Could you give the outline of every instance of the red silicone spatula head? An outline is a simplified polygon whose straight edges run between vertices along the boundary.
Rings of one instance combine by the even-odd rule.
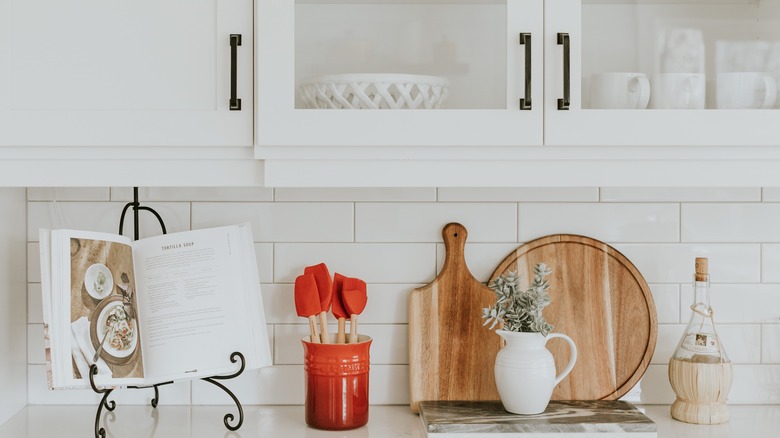
[[[343,303],[342,293],[343,291],[343,283],[346,277],[338,273],[335,273],[333,284],[332,301],[332,306],[331,310],[335,318],[348,318],[349,316],[347,313]]]
[[[320,311],[327,311],[331,308],[332,288],[332,282],[330,274],[327,267],[323,262],[317,265],[306,267],[304,270],[304,274],[312,274],[315,278],[320,305]]]
[[[351,314],[360,314],[364,309],[367,302],[366,283],[360,279],[354,278],[346,278],[343,284],[342,299],[346,310]]]
[[[308,318],[309,316],[316,315],[321,312],[320,308],[320,304],[315,277],[311,274],[304,274],[296,278],[294,290],[294,298],[297,314],[302,317]]]

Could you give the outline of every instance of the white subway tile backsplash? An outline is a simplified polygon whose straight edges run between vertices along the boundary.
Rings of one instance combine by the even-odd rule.
[[[429,283],[435,276],[436,259],[434,243],[399,244],[388,243],[374,244],[363,243],[357,244],[279,243],[275,245],[274,264],[274,280],[278,283],[293,283],[296,277],[302,274],[304,267],[325,261],[331,272],[339,272],[352,277],[358,277],[369,283]]]
[[[300,201],[309,202],[331,202],[336,201],[359,202],[436,202],[436,188],[430,188],[275,188],[275,200],[281,202]]]
[[[764,187],[762,190],[762,200],[765,202],[780,202],[780,187]]]
[[[28,404],[35,405],[62,404],[84,404],[97,406],[101,396],[90,389],[72,390],[48,390],[46,376],[46,365],[34,365],[28,365]],[[183,381],[160,387],[160,405],[175,405],[190,404],[190,381]],[[149,405],[154,395],[153,390],[149,389],[138,390],[134,389],[120,389],[111,394],[111,398],[119,405]]]
[[[738,365],[733,365],[733,383],[728,398],[728,404],[780,404],[780,365]],[[668,379],[667,365],[650,365],[645,375],[640,382],[641,388],[641,403],[650,404],[670,404],[676,399]]]
[[[359,319],[358,328],[359,333],[373,338],[370,353],[370,362],[372,366],[393,364],[408,365],[408,349],[406,343],[408,332],[406,325],[387,325],[366,323],[361,315]],[[303,355],[302,338],[309,338],[309,324],[280,324],[275,327],[274,365],[286,365],[303,364]],[[337,331],[337,324],[329,324],[328,328],[330,335],[335,335]],[[346,327],[347,338],[351,329],[348,321]]]
[[[451,222],[458,222],[465,226],[468,231],[468,242],[502,242],[516,240],[517,213],[514,204],[496,203],[460,203],[456,204],[430,203],[357,203],[355,214],[355,236],[357,242],[442,242],[442,227]]]
[[[570,203],[534,203],[532,204],[519,204],[519,241],[528,241],[548,235],[561,233],[584,235],[607,242],[679,242],[679,207],[675,204],[638,204]]]
[[[757,202],[761,201],[761,188],[755,187],[746,187],[728,188],[724,187],[714,188],[645,188],[603,187],[600,191],[600,201],[605,202]]]
[[[728,356],[734,364],[761,364],[761,325],[746,325],[720,324],[716,327],[723,346]],[[686,324],[675,324],[671,325],[661,324],[658,328],[658,334],[656,347],[651,364],[668,364],[686,328]]]
[[[28,283],[27,318],[27,323],[43,323],[42,306],[42,298],[41,283]]]
[[[680,337],[685,328],[685,324],[659,324],[658,329],[657,340],[654,353],[650,364],[668,364],[669,360],[675,351],[677,342],[680,340]]]
[[[689,318],[694,257],[709,257],[712,277],[712,300],[717,327],[736,369],[730,403],[780,403],[780,227],[773,227],[780,220],[780,188],[763,189],[753,188],[676,188],[672,189],[626,188],[343,188],[339,189],[255,188],[140,188],[140,202],[159,210],[170,232],[250,221],[253,226],[258,270],[275,365],[261,370],[248,370],[237,379],[225,382],[245,404],[301,404],[304,400],[303,354],[300,339],[308,333],[306,321],[295,314],[292,283],[305,266],[325,261],[332,272],[367,280],[369,301],[360,318],[360,332],[372,336],[371,404],[408,404],[409,396],[407,304],[409,291],[430,282],[441,268],[445,255],[440,229],[450,221],[462,222],[469,231],[465,255],[468,267],[478,281],[487,281],[497,264],[522,243],[552,233],[583,234],[608,242],[634,263],[651,287],[659,324],[657,344],[649,369],[631,396],[644,403],[670,403],[674,398],[667,376],[667,363]],[[99,398],[90,391],[47,391],[43,361],[40,268],[38,252],[38,227],[57,227],[49,188],[28,189],[27,299],[28,387],[30,404],[96,404]],[[116,232],[122,207],[132,196],[132,188],[57,188],[57,203],[64,228]],[[162,404],[230,404],[224,392],[203,381],[186,382],[160,387]],[[153,392],[141,390],[116,391],[119,404],[148,404]],[[142,235],[160,234],[155,217],[142,211]],[[129,211],[124,234],[131,235],[133,214]],[[329,328],[335,333],[336,320],[329,314]]]
[[[27,364],[44,364],[46,363],[44,351],[44,335],[43,324],[27,324]]]
[[[367,288],[368,299],[366,307],[361,315],[361,321],[372,324],[404,324],[408,322],[407,304],[409,292],[423,284],[386,284],[368,283]],[[267,322],[277,324],[299,324],[305,321],[296,314],[294,306],[294,291],[293,284],[262,284],[262,291]],[[331,323],[335,323],[335,319],[329,311],[328,318]]]
[[[710,301],[714,313],[715,323],[780,323],[780,285],[774,284],[712,284],[710,292]],[[681,317],[683,322],[688,322],[691,311],[689,307],[693,302],[693,287],[689,285],[681,285],[682,300]]]
[[[517,243],[508,243],[510,244],[498,243],[494,244],[488,243],[467,243],[465,249],[464,255],[468,269],[477,280],[487,284],[490,277],[493,272],[504,259],[512,252],[521,245]],[[437,272],[441,272],[446,256],[445,244],[441,243],[437,245]]]
[[[626,256],[639,270],[648,283],[690,283],[693,278],[695,257],[709,257],[709,270],[712,275],[712,282],[731,283],[757,283],[761,281],[760,268],[760,245],[756,244],[615,244],[614,247]]]
[[[353,205],[349,203],[193,203],[192,212],[192,225],[194,229],[228,225],[245,222],[251,222],[255,242],[353,242]]]
[[[769,364],[780,364],[780,324],[767,324],[762,326],[762,363]]]
[[[766,283],[780,283],[780,244],[762,244],[761,270],[762,276],[762,281]]]
[[[255,247],[256,258],[259,278],[261,283],[269,283],[273,282],[273,243],[255,243],[254,247]]]
[[[742,203],[744,204],[683,204],[681,212],[682,224],[681,233],[683,242],[780,242],[780,204]]]
[[[670,324],[679,323],[680,311],[680,294],[678,285],[664,284],[649,284],[656,309],[658,322],[660,324]]]
[[[304,372],[302,365],[275,365],[259,370],[247,370],[237,378],[226,382],[243,404],[276,404],[280,405],[303,404],[305,399]],[[369,403],[374,404],[409,404],[408,380],[408,365],[372,365],[369,372]],[[229,404],[230,401],[222,391],[203,381],[195,380],[192,385],[192,403],[198,405],[215,405]]]
[[[104,188],[88,187],[84,188],[66,187],[53,188],[49,187],[32,187],[27,189],[27,201],[50,201],[54,200],[59,201],[110,201],[110,192],[109,188]]]
[[[260,369],[246,370],[237,378],[224,382],[245,405],[258,404],[277,404],[281,405],[294,404],[304,404],[304,377],[302,365],[275,365]],[[199,380],[193,380],[192,385],[192,404],[199,405],[225,405],[231,403],[229,396],[212,384]]]
[[[40,247],[38,243],[27,243],[27,276],[28,282],[41,283],[40,255]]]
[[[646,404],[671,404],[676,398],[669,382],[668,375],[668,365],[653,365],[651,364],[638,384],[640,393],[639,402]]]
[[[780,365],[735,365],[733,382],[728,399],[730,404],[776,404],[780,403]]]
[[[595,187],[551,188],[535,188],[531,187],[515,188],[443,188],[438,188],[438,201],[443,202],[597,202],[599,198],[599,189]]]
[[[182,201],[191,202],[202,201],[237,202],[261,202],[273,200],[273,189],[260,187],[202,187],[198,188],[146,187],[138,188],[139,196],[139,202],[143,203],[151,201]],[[128,202],[133,201],[133,187],[112,187],[111,192],[111,200]]]
[[[124,203],[112,202],[59,202],[55,204],[50,202],[28,202],[28,241],[39,241],[38,232],[39,228],[54,229],[59,228],[117,233]],[[144,205],[152,208],[160,214],[169,233],[190,230],[190,203],[165,203],[144,203]],[[139,211],[140,238],[162,234],[159,223],[153,214],[147,211]],[[128,209],[124,225],[124,234],[132,238],[133,234],[134,221],[132,209]],[[59,210],[59,221],[57,214],[55,210]]]

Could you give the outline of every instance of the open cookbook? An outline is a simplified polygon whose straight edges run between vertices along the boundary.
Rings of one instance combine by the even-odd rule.
[[[272,365],[252,235],[249,223],[163,235],[134,241],[121,235],[73,230],[40,230],[40,245],[45,344],[50,388],[89,388],[88,374],[91,364],[97,364],[96,384],[110,386],[147,385],[175,380],[204,377],[235,372],[241,364],[231,362],[231,352],[242,352],[248,369]]]

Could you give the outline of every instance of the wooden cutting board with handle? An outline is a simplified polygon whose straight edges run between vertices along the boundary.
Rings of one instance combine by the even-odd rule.
[[[491,276],[490,282],[502,274],[517,270],[522,276],[521,287],[526,288],[536,263],[544,263],[554,270],[549,278],[551,304],[543,310],[543,315],[554,327],[553,331],[571,336],[578,348],[578,359],[571,373],[554,390],[552,400],[616,400],[628,392],[640,379],[649,365],[655,348],[657,333],[657,317],[654,303],[649,287],[636,267],[621,253],[605,243],[583,236],[560,234],[541,238],[522,245],[503,260]],[[568,348],[564,342],[553,340],[546,345],[555,358],[556,369],[562,370],[568,360]]]
[[[467,231],[465,227],[457,223],[449,223],[442,231],[446,253],[445,261],[439,275],[429,284],[411,291],[409,297],[409,340],[410,404],[413,411],[418,413],[418,403],[422,401],[443,400],[499,400],[494,378],[494,364],[496,355],[501,346],[500,337],[482,325],[482,309],[495,303],[496,295],[487,287],[475,279],[467,268],[464,253]]]

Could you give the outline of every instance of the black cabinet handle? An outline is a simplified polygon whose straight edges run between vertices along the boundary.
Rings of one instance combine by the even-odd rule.
[[[232,111],[241,110],[241,99],[237,99],[237,47],[240,46],[242,41],[241,34],[230,34],[231,58],[231,73],[230,96],[229,109]]]
[[[519,99],[519,110],[532,110],[532,94],[531,90],[532,78],[532,54],[531,33],[519,33],[519,44],[525,46],[525,97]]]
[[[570,55],[570,39],[568,33],[557,33],[557,45],[563,45],[563,98],[558,100],[558,110],[569,110],[570,102]]]

